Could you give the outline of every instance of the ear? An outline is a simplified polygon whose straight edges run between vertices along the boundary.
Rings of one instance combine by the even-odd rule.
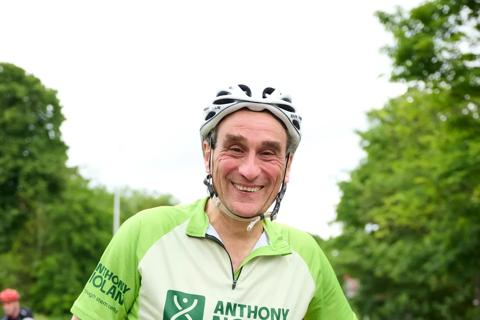
[[[288,183],[289,181],[291,165],[293,160],[293,154],[289,154],[288,157],[288,161],[284,179],[285,183]]]
[[[207,140],[204,140],[202,143],[202,147],[204,162],[205,169],[208,174],[210,174],[210,158],[212,150],[209,143],[208,144]]]

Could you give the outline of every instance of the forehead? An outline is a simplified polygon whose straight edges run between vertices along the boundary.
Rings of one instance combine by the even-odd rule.
[[[259,112],[246,109],[242,109],[231,114],[224,118],[217,127],[218,139],[227,134],[237,134],[235,133],[244,134],[254,134],[255,138],[275,139],[286,143],[287,139],[287,133],[283,123],[269,112],[267,111],[263,111]]]

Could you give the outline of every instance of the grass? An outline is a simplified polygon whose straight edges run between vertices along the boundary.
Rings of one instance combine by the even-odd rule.
[[[34,316],[35,320],[63,320],[70,319],[71,317],[71,315],[57,316],[48,316],[39,314],[35,314]]]

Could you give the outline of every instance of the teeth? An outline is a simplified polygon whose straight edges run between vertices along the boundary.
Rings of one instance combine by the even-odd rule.
[[[239,190],[242,191],[251,192],[255,192],[261,189],[261,187],[248,187],[236,184],[233,185]]]

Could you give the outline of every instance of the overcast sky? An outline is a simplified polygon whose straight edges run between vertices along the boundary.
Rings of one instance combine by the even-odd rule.
[[[303,117],[303,138],[292,165],[291,180],[279,214],[279,221],[325,237],[338,234],[340,227],[327,224],[335,217],[335,207],[341,197],[336,183],[348,178],[348,173],[357,166],[363,157],[355,130],[367,128],[365,112],[383,106],[386,101],[404,91],[403,85],[389,83],[390,60],[378,50],[392,40],[373,15],[376,10],[392,10],[397,5],[407,8],[420,4],[420,0],[317,1],[247,0],[185,1],[34,1],[0,1],[0,61],[13,63],[38,77],[48,87],[57,90],[66,119],[62,127],[63,137],[69,148],[69,165],[79,167],[82,174],[94,183],[110,187],[124,186],[171,194],[184,203],[207,195],[202,182],[205,175],[201,155],[199,131],[203,109],[220,88],[233,84],[242,83],[257,87],[273,86],[291,94],[294,104]]]

